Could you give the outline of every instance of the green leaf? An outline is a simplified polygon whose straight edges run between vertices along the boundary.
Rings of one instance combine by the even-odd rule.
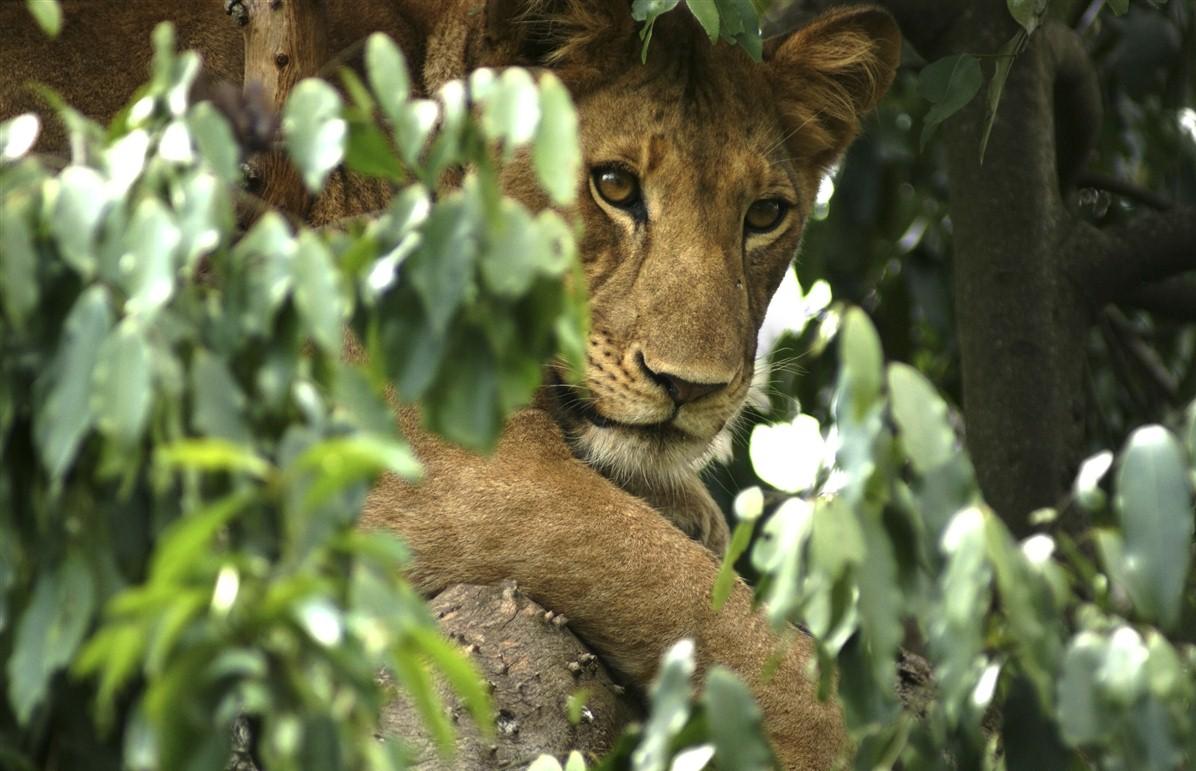
[[[242,326],[249,332],[265,335],[271,328],[275,312],[288,296],[293,286],[293,266],[296,244],[289,227],[278,213],[272,211],[266,213],[233,248],[232,260],[244,270],[245,301],[241,318]]]
[[[117,138],[110,146],[104,149],[101,157],[102,165],[108,180],[108,191],[110,196],[115,199],[126,197],[133,185],[141,175],[145,167],[150,145],[150,137],[147,131],[138,129]],[[163,132],[158,141],[158,156],[167,161],[171,150],[177,153],[190,154],[190,143],[184,127],[181,141],[177,135],[172,139],[170,130]]]
[[[721,562],[712,591],[712,606],[715,611],[719,610],[728,598],[735,584],[736,576],[734,565],[750,545],[755,523],[749,520],[739,522],[736,526],[726,553]]]
[[[658,674],[650,689],[650,711],[648,719],[644,726],[642,739],[632,756],[633,768],[637,771],[662,771],[666,768],[671,740],[685,725],[690,715],[691,679],[695,670],[693,641],[684,638],[672,646],[665,654]]]
[[[1058,706],[1056,712],[1063,738],[1070,746],[1081,746],[1098,741],[1104,732],[1107,721],[1106,711],[1101,705],[1095,680],[1107,648],[1107,643],[1102,637],[1086,630],[1073,638],[1064,657],[1061,676],[1057,686]]]
[[[712,43],[716,42],[719,36],[719,12],[714,0],[686,0],[687,7],[700,24]]]
[[[38,574],[31,601],[21,616],[7,670],[10,703],[20,724],[27,725],[35,709],[45,698],[50,678],[70,661],[88,628],[95,607],[95,590],[92,576],[83,557],[74,550],[53,570],[43,570]]]
[[[539,98],[542,117],[536,129],[533,150],[533,160],[541,185],[553,202],[559,205],[571,205],[576,198],[581,168],[581,158],[577,128],[577,116],[571,99],[565,86],[552,73],[545,73],[540,77]]]
[[[40,292],[37,280],[38,257],[33,242],[33,235],[26,219],[27,201],[16,201],[15,197],[3,199],[0,209],[0,244],[4,256],[0,263],[0,298],[3,302],[3,314],[16,327],[22,327],[31,312],[37,307]]]
[[[481,734],[488,739],[492,738],[494,728],[492,704],[488,689],[484,686],[482,677],[470,658],[431,628],[419,626],[411,626],[410,633],[423,652],[436,667],[466,705]]]
[[[176,582],[188,573],[193,566],[210,555],[211,541],[217,534],[233,517],[252,503],[259,493],[255,488],[248,488],[227,496],[195,512],[184,515],[170,524],[162,534],[154,550],[149,572],[152,581],[160,585],[166,585]]]
[[[451,441],[477,451],[489,451],[501,429],[502,417],[500,413],[497,364],[493,353],[480,331],[462,331],[453,341],[454,356],[446,360],[433,390],[425,403],[429,426],[435,431]]]
[[[405,262],[406,275],[422,301],[430,327],[439,334],[444,332],[473,281],[472,274],[477,249],[476,240],[470,237],[473,229],[469,210],[459,195],[452,195],[434,207],[420,229],[423,239],[423,248]]]
[[[421,478],[423,469],[408,445],[403,441],[370,434],[360,434],[353,436],[327,439],[310,446],[294,462],[289,471],[310,484],[303,502],[309,511],[328,500],[334,494],[356,482],[373,477],[382,472],[389,472],[411,481]]]
[[[589,689],[581,688],[570,693],[566,700],[566,715],[571,725],[575,726],[579,725],[582,718],[583,712],[586,708],[590,695]]]
[[[649,45],[651,41],[653,26],[658,16],[671,10],[676,7],[678,0],[635,0],[632,4],[632,18],[637,21],[644,22],[639,33],[642,41],[641,60],[646,62]]]
[[[1032,34],[1041,23],[1048,7],[1048,0],[1007,0],[1007,6],[1011,15],[1024,30],[1027,35]],[[1128,4],[1128,0],[1112,0],[1116,2],[1123,2]]]
[[[930,381],[911,366],[895,362],[888,368],[888,381],[893,417],[900,431],[900,437],[906,453],[916,470],[923,475],[948,461],[957,454],[955,436],[948,420],[948,407]]]
[[[235,219],[229,198],[227,185],[214,175],[203,171],[195,171],[184,176],[178,183],[175,205],[177,210],[180,241],[178,251],[183,264],[182,275],[191,277],[198,266],[200,258],[214,251],[233,230]]]
[[[980,162],[983,163],[989,138],[994,125],[1004,86],[1016,57],[1025,47],[1028,41],[1028,34],[1020,28],[1011,39],[1004,44],[997,52],[993,72],[986,94],[986,121],[980,144]]]
[[[983,80],[981,69],[977,59],[967,53],[945,57],[925,66],[918,77],[918,90],[921,96],[931,102],[932,106],[924,118],[920,145],[924,147],[938,125],[967,105],[979,90]]]
[[[809,415],[799,413],[791,422],[772,425],[758,424],[752,430],[749,446],[749,455],[754,472],[764,481],[776,489],[791,493],[797,493],[811,488],[816,484],[824,453],[824,445],[820,425],[817,419]]]
[[[40,120],[36,114],[26,113],[0,123],[0,163],[6,163],[18,160],[23,157],[35,144],[40,132]]]
[[[344,155],[348,124],[341,116],[342,103],[339,94],[324,81],[308,78],[296,85],[289,98],[283,112],[282,129],[288,149],[303,177],[305,184],[312,193],[320,192],[328,173],[340,163]]]
[[[63,259],[85,278],[93,277],[95,270],[94,235],[108,201],[108,194],[105,181],[94,169],[82,166],[68,166],[58,177],[59,188],[55,211],[50,221],[50,228],[59,246]]]
[[[199,471],[234,471],[243,472],[260,479],[265,478],[272,469],[270,463],[251,450],[227,440],[215,438],[197,438],[184,440],[165,445],[158,445],[155,456],[155,461],[167,468],[180,468]]]
[[[125,237],[126,255],[120,262],[122,284],[128,294],[124,311],[130,315],[151,319],[171,298],[175,290],[174,281],[175,254],[183,238],[171,212],[155,198],[145,197],[137,206]]]
[[[351,120],[344,162],[351,170],[367,175],[401,183],[408,176],[404,168],[395,155],[386,137],[372,120]]]
[[[480,122],[483,133],[489,139],[505,143],[508,149],[526,144],[532,140],[535,135],[541,112],[539,96],[535,83],[527,70],[520,68],[509,68],[503,71],[487,95]]]
[[[734,42],[746,51],[753,60],[758,62],[762,61],[762,41],[759,28],[759,15],[753,0],[715,0],[719,12],[721,34],[724,39]]]
[[[526,771],[562,771],[561,765],[557,759],[551,755],[545,754],[541,754],[529,765]]]
[[[1106,0],[1105,4],[1117,15],[1123,15],[1128,12],[1129,6],[1129,0]]]
[[[383,33],[376,32],[367,39],[365,54],[366,73],[370,86],[384,113],[393,121],[397,123],[410,94],[411,84],[405,60],[401,52],[391,39]]]
[[[240,166],[240,147],[225,117],[209,102],[202,102],[191,109],[187,117],[188,127],[200,154],[223,183],[230,185],[238,183],[241,177]]]
[[[883,375],[883,355],[879,338],[875,328],[865,312],[858,308],[851,308],[845,313],[840,341],[841,376],[844,384],[843,391],[850,399],[850,414],[857,420],[861,419],[876,402],[880,395]]]
[[[887,687],[893,680],[898,647],[903,635],[901,620],[904,605],[899,581],[898,569],[892,541],[878,516],[865,516],[860,523],[863,535],[864,553],[868,556],[857,568],[859,623],[864,639],[868,643],[875,682]]]
[[[61,29],[62,23],[62,12],[57,0],[26,0],[26,7],[44,33],[52,38],[57,37]]]
[[[90,407],[92,376],[100,346],[114,323],[107,293],[103,287],[95,286],[85,291],[76,302],[67,317],[57,353],[50,369],[43,377],[43,382],[50,390],[35,415],[34,435],[44,467],[52,477],[59,478],[65,474],[85,433],[91,426],[93,417]]]
[[[541,263],[547,261],[546,245],[527,210],[520,203],[504,197],[500,203],[498,216],[491,221],[487,234],[487,245],[479,261],[481,274],[487,285],[495,294],[515,298],[521,297],[527,293],[539,273]]]
[[[208,351],[201,349],[195,353],[191,368],[192,404],[192,421],[196,430],[206,436],[224,439],[240,445],[250,445],[253,439],[244,419],[245,395],[226,367],[225,363]]]
[[[394,120],[396,142],[401,156],[408,167],[417,168],[419,163],[419,157],[439,118],[440,109],[436,102],[426,99],[416,99],[405,103]]]
[[[1173,627],[1179,618],[1184,585],[1190,563],[1195,514],[1186,473],[1184,452],[1178,440],[1162,426],[1153,425],[1140,428],[1131,435],[1122,454],[1118,471],[1115,504],[1124,538],[1124,574],[1128,590],[1139,611],[1167,628]]]
[[[1106,502],[1106,496],[1099,484],[1113,464],[1114,458],[1113,453],[1106,450],[1087,458],[1081,465],[1073,485],[1073,495],[1081,506],[1090,511],[1102,510]]]
[[[320,347],[333,356],[339,356],[343,339],[342,325],[348,313],[339,284],[339,275],[328,248],[315,233],[305,230],[299,235],[294,259],[292,263],[292,276],[295,304],[304,322],[305,331]]]
[[[866,557],[864,535],[856,515],[842,498],[818,498],[815,504],[811,545],[811,558],[829,578],[837,578],[845,574],[848,567],[862,564]]]
[[[96,428],[123,446],[130,446],[140,440],[149,412],[152,394],[151,365],[151,352],[142,327],[126,320],[113,330],[101,345],[93,372],[92,412],[96,415]]]
[[[712,718],[707,722],[716,751],[717,765],[723,771],[756,771],[775,767],[772,753],[762,733],[762,715],[749,689],[734,673],[722,666],[715,666],[708,672],[701,699],[707,714]]]
[[[433,681],[420,659],[408,651],[399,651],[392,659],[396,676],[409,695],[419,716],[443,754],[447,754],[453,751],[454,730],[447,717],[440,697]]]

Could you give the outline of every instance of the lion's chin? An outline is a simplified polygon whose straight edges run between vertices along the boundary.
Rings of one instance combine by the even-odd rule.
[[[621,486],[664,489],[677,486],[682,479],[690,477],[711,459],[713,439],[700,439],[667,424],[647,427],[602,426],[586,423],[572,428],[566,433],[575,455]]]

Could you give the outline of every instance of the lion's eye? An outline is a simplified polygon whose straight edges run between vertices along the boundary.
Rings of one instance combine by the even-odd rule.
[[[632,208],[640,201],[640,190],[639,183],[634,174],[622,168],[613,166],[595,168],[592,176],[594,187],[602,198],[609,203],[620,208]]]
[[[762,233],[767,232],[777,227],[783,219],[789,208],[789,204],[781,199],[770,198],[758,200],[750,205],[745,216],[745,230],[754,233]]]

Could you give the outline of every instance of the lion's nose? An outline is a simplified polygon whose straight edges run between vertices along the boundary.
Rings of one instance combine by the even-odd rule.
[[[678,406],[690,403],[726,387],[728,382],[704,383],[694,382],[666,372],[657,372],[649,367],[642,353],[638,357],[640,365],[646,374],[665,389],[668,395]]]

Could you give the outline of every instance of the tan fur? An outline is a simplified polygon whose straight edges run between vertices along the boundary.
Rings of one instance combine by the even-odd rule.
[[[461,582],[492,582],[511,577],[536,601],[566,615],[579,635],[623,672],[643,683],[652,677],[662,652],[682,636],[695,639],[700,671],[720,663],[742,674],[757,694],[769,733],[786,768],[829,769],[847,746],[837,707],[817,701],[808,672],[813,645],[801,636],[781,654],[773,677],[763,677],[764,664],[778,651],[778,638],[751,605],[751,591],[738,583],[721,612],[711,611],[710,592],[727,532],[720,513],[696,476],[716,437],[736,418],[752,383],[756,335],[769,299],[795,252],[822,173],[840,155],[892,78],[900,48],[895,26],[887,14],[867,7],[836,11],[766,48],[766,62],[754,63],[736,47],[708,45],[683,9],[660,19],[646,66],[623,0],[470,0],[330,0],[332,51],[377,27],[400,39],[427,94],[478,66],[552,67],[571,89],[579,112],[585,168],[574,213],[584,225],[581,253],[590,291],[592,320],[584,388],[569,387],[555,368],[534,404],[509,420],[495,454],[481,458],[425,434],[410,410],[400,410],[400,423],[426,464],[426,480],[416,487],[384,478],[368,501],[363,525],[400,532],[415,554],[410,576],[426,591]],[[94,117],[111,116],[145,74],[148,32],[158,17],[175,17],[183,43],[200,48],[210,73],[235,81],[241,72],[240,34],[210,0],[67,3],[65,39],[49,46],[36,35],[18,3],[0,10],[0,118],[33,106],[18,87],[26,78],[48,81]],[[588,168],[617,161],[640,176],[648,219],[639,225],[592,193]],[[797,205],[778,230],[744,237],[743,216],[753,199],[780,195]],[[724,385],[677,409],[663,386],[647,369],[695,383]],[[528,167],[515,165],[504,176],[508,191],[533,207],[545,204]],[[315,215],[324,220],[362,208],[344,190]]]

